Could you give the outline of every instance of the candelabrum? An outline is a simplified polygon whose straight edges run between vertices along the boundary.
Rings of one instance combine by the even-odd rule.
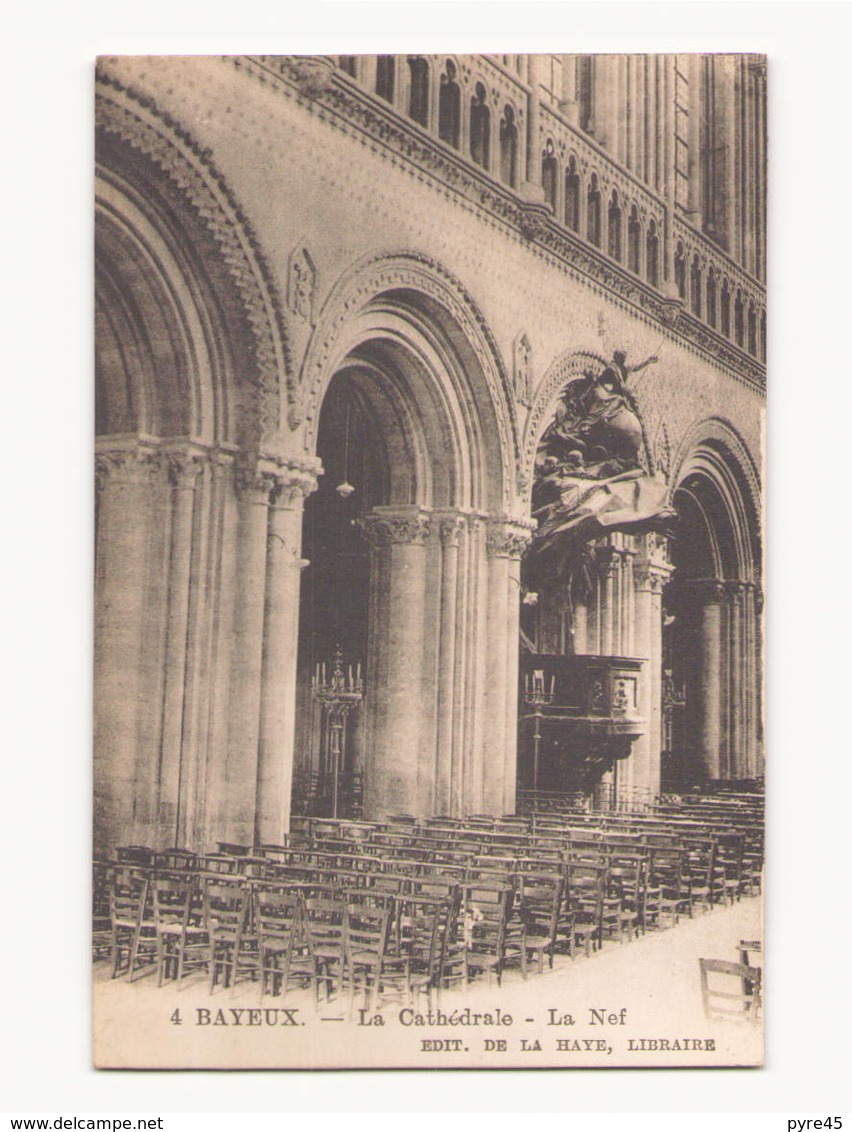
[[[533,775],[532,788],[534,792],[538,790],[539,774],[539,763],[541,735],[541,722],[543,715],[543,708],[552,704],[555,697],[555,677],[551,675],[548,690],[545,683],[545,675],[543,670],[535,670],[531,673],[526,673],[524,680],[524,692],[523,696],[525,704],[532,708],[532,712],[525,718],[532,718],[534,722],[533,739]]]
[[[358,709],[363,701],[364,689],[360,663],[344,665],[342,651],[339,643],[335,649],[333,661],[328,668],[325,662],[317,663],[312,680],[311,692],[313,698],[319,705],[322,716],[320,761],[330,779],[331,789],[331,816],[337,819],[340,806],[340,779],[346,743],[347,718],[353,711]]]

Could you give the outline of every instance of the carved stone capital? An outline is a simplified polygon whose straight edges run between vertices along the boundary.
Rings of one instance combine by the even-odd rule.
[[[241,466],[236,469],[234,479],[235,489],[241,502],[248,505],[269,506],[271,495],[277,484],[277,476],[273,471],[264,468],[247,466]]]
[[[467,515],[460,512],[437,514],[435,518],[438,522],[438,531],[441,543],[446,548],[458,548],[462,534],[467,527],[469,520]]]
[[[737,580],[733,580],[724,582],[725,593],[731,603],[742,603],[747,589],[747,583]]]
[[[99,487],[103,487],[108,484],[133,485],[150,484],[163,468],[163,460],[162,453],[156,445],[141,441],[120,445],[113,448],[102,448],[96,452],[96,475]]]
[[[602,577],[607,578],[614,578],[620,569],[623,561],[623,553],[619,548],[611,547],[596,548],[595,560]]]
[[[276,479],[271,502],[282,509],[292,509],[300,505],[305,498],[317,489],[318,476],[323,472],[319,460],[308,460],[291,459],[278,462],[270,471]]]
[[[491,557],[506,557],[512,559],[520,559],[530,543],[536,524],[533,520],[517,519],[497,519],[488,522],[486,540],[487,553]]]
[[[670,566],[669,543],[668,536],[652,531],[639,536],[638,543],[640,556],[650,563],[659,566]]]
[[[704,604],[719,604],[724,602],[726,594],[726,585],[723,581],[714,579],[688,579],[683,582],[684,590],[688,595],[700,601]]]
[[[670,580],[673,570],[671,566],[658,564],[643,558],[634,564],[633,574],[637,591],[648,592],[654,594],[661,594]]]
[[[164,454],[169,482],[171,486],[179,490],[194,490],[197,484],[198,478],[207,463],[207,454],[203,449],[188,446],[184,448],[167,450]]]
[[[425,545],[429,540],[432,533],[431,516],[424,512],[415,511],[410,513],[390,513],[384,514],[375,512],[361,518],[353,520],[353,524],[362,534],[373,549],[378,549],[396,545]]]

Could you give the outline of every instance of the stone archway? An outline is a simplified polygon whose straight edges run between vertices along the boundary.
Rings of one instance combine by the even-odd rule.
[[[313,452],[335,389],[357,398],[369,425],[383,473],[381,487],[362,507],[353,494],[353,518],[369,549],[369,601],[363,733],[365,815],[501,812],[514,808],[519,558],[532,524],[516,515],[516,431],[506,377],[484,321],[458,284],[435,263],[407,253],[359,264],[334,290],[321,317],[305,362],[305,441]],[[309,507],[335,506],[330,485]],[[303,682],[311,666],[323,657],[300,661]],[[308,691],[302,683],[300,714],[307,715]],[[303,730],[299,760],[308,760]]]
[[[297,573],[299,521],[291,519],[315,481],[316,463],[283,455],[280,391],[292,390],[286,341],[275,288],[253,236],[227,187],[192,140],[101,72],[98,85],[96,250],[98,482],[95,625],[95,839],[99,852],[131,840],[159,847],[205,848],[217,838],[253,839],[257,814],[280,789],[282,727],[286,734],[287,638],[293,618],[283,614],[290,574]],[[278,830],[287,819],[287,805],[274,815]]]
[[[672,480],[672,500],[679,517],[672,553],[677,574],[667,594],[667,666],[676,705],[670,728],[670,773],[673,787],[692,780],[749,779],[762,774],[761,633],[761,517],[758,473],[748,449],[735,431],[724,421],[712,420],[699,423],[684,440]]]

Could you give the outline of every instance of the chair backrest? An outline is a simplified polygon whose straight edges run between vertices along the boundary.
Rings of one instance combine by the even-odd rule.
[[[702,998],[705,1014],[708,1019],[728,1019],[752,1021],[758,1017],[761,1004],[762,969],[724,960],[700,958],[700,963]]]
[[[248,890],[239,878],[227,879],[208,878],[204,886],[204,918],[206,927],[211,936],[222,935],[242,934],[248,910]]]
[[[116,859],[121,864],[130,864],[145,867],[154,867],[156,856],[156,851],[150,847],[135,845],[128,846],[118,846],[116,849]]]
[[[346,934],[347,944],[350,954],[368,955],[375,963],[380,963],[384,956],[387,947],[388,933],[391,916],[391,909],[388,905],[376,906],[351,901],[346,908]]]
[[[188,925],[197,891],[195,874],[190,870],[185,869],[170,873],[158,872],[151,882],[151,887],[154,919],[158,929],[175,926],[184,928]]]
[[[740,940],[738,947],[739,960],[742,965],[751,966],[751,959],[753,955],[758,955],[762,954],[762,941],[758,940]]]
[[[158,853],[155,860],[155,868],[170,870],[193,870],[198,868],[199,858],[195,852],[181,849],[170,849]]]
[[[137,926],[142,923],[149,909],[149,900],[151,875],[147,870],[119,864],[113,871],[110,892],[110,916],[114,926]]]
[[[303,914],[301,894],[288,886],[263,881],[255,887],[254,907],[256,927],[260,946],[271,939],[279,941],[289,939],[294,931],[299,929]]]
[[[342,947],[346,937],[347,925],[347,901],[338,894],[329,895],[327,891],[318,895],[309,895],[304,899],[305,924],[308,939],[312,946],[333,944]]]

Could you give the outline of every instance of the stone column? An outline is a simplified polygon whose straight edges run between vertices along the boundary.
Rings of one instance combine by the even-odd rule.
[[[259,465],[238,467],[235,480],[238,503],[236,550],[236,597],[233,618],[231,680],[225,790],[221,798],[223,838],[249,844],[253,842],[255,830],[265,600],[268,512],[271,491],[278,485],[275,470]]]
[[[544,194],[541,182],[541,153],[542,147],[540,135],[540,58],[534,54],[528,57],[529,67],[529,89],[527,101],[525,172],[523,191],[524,199],[534,203],[544,203]]]
[[[674,274],[675,245],[674,228],[676,181],[675,167],[676,159],[675,88],[675,76],[676,56],[666,54],[663,58],[663,144],[664,148],[663,171],[663,194],[666,206],[665,229],[662,234],[661,259],[661,279],[664,291],[670,299],[677,296]]]
[[[744,745],[745,723],[745,700],[744,625],[743,610],[745,586],[743,582],[728,582],[726,586],[728,593],[730,633],[729,710],[729,722],[728,726],[729,748],[728,776],[734,778],[747,777],[744,768],[746,760]]]
[[[101,579],[95,601],[94,656],[94,827],[96,853],[111,854],[115,845],[135,840],[140,674],[146,631],[144,600],[148,562],[148,538],[153,477],[160,471],[161,457],[156,445],[134,440],[97,452],[97,471],[100,487],[98,560]]]
[[[487,534],[488,572],[488,613],[486,643],[485,747],[483,769],[483,805],[486,812],[498,815],[514,811],[517,773],[517,727],[520,590],[520,558],[531,537],[532,524],[527,521],[500,519],[489,522]]]
[[[302,569],[307,564],[301,557],[302,522],[304,499],[317,487],[318,462],[293,461],[283,462],[277,472],[269,509],[263,637],[263,658],[255,820],[255,843],[281,844],[289,829],[294,753],[296,678],[300,578]]]
[[[634,787],[651,797],[660,791],[660,760],[662,739],[662,593],[674,569],[668,562],[667,540],[661,536],[652,533],[639,537],[640,552],[633,564],[635,606],[634,655],[645,661],[638,691],[638,711],[644,722],[644,733],[634,742],[630,760],[633,765],[632,779]]]
[[[737,259],[740,248],[737,208],[737,146],[735,76],[735,57],[720,55],[713,58],[717,120],[716,142],[719,159],[716,167],[718,171],[717,192],[720,204],[716,216],[719,226],[718,234],[726,251]]]
[[[744,666],[743,681],[744,685],[743,754],[743,770],[746,777],[755,776],[756,756],[756,695],[757,668],[755,652],[756,628],[754,594],[754,583],[745,583],[743,597],[743,628]]]
[[[703,204],[701,197],[702,172],[701,167],[701,79],[702,57],[699,53],[691,53],[684,57],[689,85],[688,130],[688,194],[686,216],[699,231],[702,227]]]
[[[439,516],[439,528],[441,547],[441,583],[437,707],[438,711],[433,804],[434,814],[454,813],[452,788],[454,753],[458,758],[458,746],[454,740],[458,673],[457,668],[457,646],[458,568],[460,538],[466,524],[466,517],[458,513]]]
[[[721,668],[722,660],[721,637],[721,608],[724,597],[724,585],[720,582],[711,580],[689,585],[690,595],[698,602],[697,619],[699,630],[699,680],[697,689],[697,757],[707,779],[720,778],[721,712]]]
[[[172,491],[172,523],[168,573],[168,614],[166,632],[163,712],[158,790],[158,825],[161,844],[178,846],[182,830],[180,814],[181,779],[186,771],[184,763],[184,715],[186,699],[186,678],[190,599],[190,580],[193,543],[193,517],[197,484],[207,458],[206,452],[193,445],[166,452],[169,481]]]
[[[420,764],[421,717],[424,711],[423,692],[424,617],[426,574],[426,545],[433,529],[429,513],[417,506],[406,508],[379,508],[356,523],[371,544],[371,570],[378,583],[370,593],[375,605],[370,611],[371,645],[364,710],[372,717],[368,725],[369,745],[366,754],[364,801],[365,817],[374,819],[401,812],[425,815],[432,805],[431,774],[424,776]]]
[[[621,558],[617,550],[609,546],[601,557],[601,569],[600,638],[599,650],[601,655],[614,655],[613,647],[615,639],[614,626],[614,619],[619,615],[616,606],[616,591],[615,580],[620,567]]]
[[[559,103],[559,110],[572,126],[578,127],[579,123],[579,108],[577,100],[576,57],[572,55],[564,55],[562,61],[562,98]]]
[[[235,452],[218,448],[208,454],[209,470],[197,482],[194,509],[194,530],[189,603],[179,807],[176,838],[181,846],[205,852],[221,834],[222,786],[225,780],[228,742],[228,697],[230,686],[230,627],[232,623],[235,581],[235,560],[233,532],[237,507],[233,487]]]

